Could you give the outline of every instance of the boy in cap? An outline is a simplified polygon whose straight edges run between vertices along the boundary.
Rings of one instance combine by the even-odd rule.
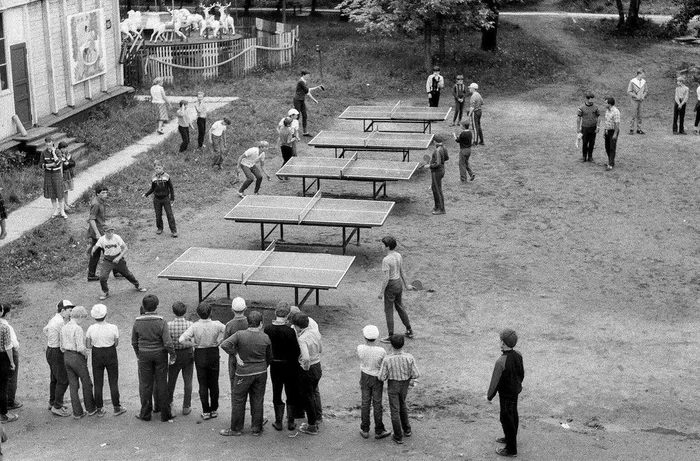
[[[444,77],[440,73],[440,68],[437,66],[433,66],[433,73],[429,75],[426,81],[426,90],[428,97],[429,107],[438,107],[441,89],[444,88]]]
[[[370,418],[370,405],[374,408],[375,439],[381,439],[387,437],[392,434],[385,429],[382,419],[382,400],[383,382],[378,378],[381,365],[386,353],[383,347],[377,346],[375,342],[379,336],[379,329],[373,325],[366,325],[362,331],[366,343],[357,346],[357,354],[360,360],[361,375],[360,379],[361,399],[361,422],[360,433],[363,438],[369,438]]]
[[[181,371],[182,373],[184,392],[182,414],[187,415],[191,413],[192,382],[194,367],[194,348],[180,343],[179,338],[193,323],[185,318],[187,311],[187,306],[183,303],[178,301],[173,304],[172,311],[176,318],[168,322],[169,332],[173,342],[176,356],[175,363],[168,367],[168,402],[172,407],[177,378]]]
[[[87,310],[82,306],[77,306],[70,312],[70,319],[61,330],[61,350],[63,351],[66,370],[70,387],[71,402],[73,410],[73,418],[80,419],[87,415],[91,416],[96,414],[98,410],[95,403],[92,384],[87,365],[88,350],[85,344],[85,336],[81,325],[87,317]],[[79,389],[81,385],[86,411],[84,411],[80,399]]]
[[[106,322],[107,308],[104,304],[95,304],[91,310],[91,315],[96,323],[89,326],[86,332],[86,345],[88,349],[92,349],[92,367],[94,383],[94,393],[98,417],[103,417],[106,413],[104,409],[103,392],[105,370],[107,372],[114,417],[127,412],[120,404],[120,394],[118,386],[118,373],[119,369],[117,352],[116,348],[119,342],[119,331],[116,325]]]
[[[241,297],[237,297],[232,300],[232,306],[231,308],[234,316],[225,326],[223,339],[226,340],[236,332],[242,330],[246,330],[248,327],[248,320],[244,314],[247,306],[245,300]],[[229,355],[228,364],[229,362],[229,376],[231,384],[231,391],[233,391],[234,383],[234,378],[237,364],[235,355],[233,356]]]
[[[517,457],[517,435],[519,420],[517,405],[518,396],[522,389],[522,382],[524,378],[524,369],[522,355],[513,349],[517,343],[518,337],[515,331],[511,329],[505,329],[500,332],[500,347],[503,354],[497,359],[487,395],[489,403],[498,392],[500,404],[500,420],[505,436],[496,440],[500,443],[505,443],[505,447],[496,449],[498,455],[509,457]]]
[[[115,227],[108,224],[105,228],[105,234],[98,239],[92,249],[93,255],[100,250],[104,251],[104,255],[100,272],[100,284],[103,292],[98,299],[103,300],[109,296],[109,290],[107,282],[110,272],[120,273],[130,282],[134,285],[135,289],[140,292],[147,292],[146,288],[141,287],[138,281],[128,268],[124,257],[128,251],[128,247],[120,236],[114,233]]]
[[[382,381],[387,381],[387,389],[393,432],[393,440],[398,444],[403,444],[403,437],[410,437],[412,433],[407,411],[406,398],[411,381],[416,379],[420,376],[413,355],[403,352],[404,336],[400,335],[392,335],[390,339],[392,350],[382,361],[378,377]]]
[[[457,124],[461,123],[466,93],[466,88],[464,84],[464,78],[461,74],[456,76],[456,82],[453,88],[453,95],[455,100],[453,120],[450,126],[454,126]]]
[[[472,121],[472,128],[474,135],[474,145],[484,145],[483,132],[482,132],[480,120],[482,115],[483,99],[477,91],[479,87],[477,83],[472,83],[469,85],[470,99],[470,104],[469,117]]]
[[[161,160],[155,160],[153,164],[154,166],[154,174],[151,179],[151,186],[149,190],[141,195],[146,198],[153,193],[153,203],[157,227],[156,234],[160,235],[163,231],[163,223],[162,214],[164,208],[172,237],[177,238],[178,236],[176,224],[172,208],[172,204],[175,198],[173,185],[169,174],[165,172]]]
[[[68,378],[65,365],[64,354],[60,347],[61,343],[61,331],[66,321],[70,318],[70,313],[75,306],[70,300],[63,300],[57,303],[57,312],[43,329],[44,334],[47,336],[47,343],[46,358],[50,368],[50,388],[49,409],[53,414],[63,417],[67,417],[71,415],[70,411],[63,405],[63,397],[69,385]]]

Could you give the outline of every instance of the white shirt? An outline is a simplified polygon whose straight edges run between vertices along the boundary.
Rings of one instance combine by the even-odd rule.
[[[47,346],[51,348],[56,348],[60,347],[60,337],[61,331],[65,323],[64,319],[60,313],[56,313],[44,328],[43,331],[47,337]]]
[[[224,132],[227,128],[228,126],[222,121],[224,120],[220,120],[213,123],[210,129],[210,133],[214,136],[222,136]]]
[[[2,323],[6,325],[10,331],[11,345],[10,347],[16,350],[19,348],[19,343],[17,337],[13,328],[5,319],[0,319],[0,323]]]
[[[700,101],[700,85],[699,85],[696,91],[698,100]]]
[[[159,85],[154,85],[150,88],[151,100],[152,104],[162,104],[166,103],[165,99],[165,95],[164,88]]]
[[[119,338],[118,326],[105,322],[99,322],[89,326],[86,333],[86,338],[92,342],[93,347],[103,348],[110,347],[115,345],[115,340]]]
[[[359,345],[357,348],[357,353],[360,360],[360,367],[361,371],[368,375],[378,377],[382,361],[386,355],[386,351],[383,347],[377,346]]]
[[[107,235],[102,235],[95,244],[104,250],[105,255],[110,257],[119,255],[122,251],[122,249],[125,245],[124,241],[123,241],[119,235],[113,233],[112,239],[107,239]]]
[[[299,120],[292,117],[292,121],[290,127],[294,132],[294,134],[295,138],[299,138]],[[288,117],[283,117],[278,124],[278,132],[284,125],[284,120]],[[699,86],[699,90],[700,92],[700,88]]]
[[[264,161],[265,157],[265,152],[260,150],[258,147],[254,147],[247,150],[242,154],[241,159],[241,165],[251,168],[255,166],[259,162]]]

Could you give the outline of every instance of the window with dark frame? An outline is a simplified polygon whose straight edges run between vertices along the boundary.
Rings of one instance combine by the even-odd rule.
[[[7,57],[6,52],[6,42],[4,34],[4,15],[0,12],[0,90],[4,90],[8,89]]]

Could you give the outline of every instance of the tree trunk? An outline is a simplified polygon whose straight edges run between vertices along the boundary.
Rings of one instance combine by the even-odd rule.
[[[311,9],[310,13],[311,15],[315,15],[316,11],[317,4],[317,0],[311,0]]]
[[[639,12],[641,0],[630,0],[630,4],[628,12],[627,23],[628,27],[633,29],[638,26]]]
[[[625,22],[624,9],[623,5],[622,0],[616,0],[616,3],[619,16],[618,24],[618,28],[622,28],[623,27]]]
[[[244,7],[244,14],[245,16],[249,16],[249,10],[252,5],[252,0],[245,0]]]
[[[492,27],[486,28],[482,27],[482,37],[481,46],[482,50],[489,51],[494,51],[498,49],[497,40],[497,35],[499,14],[497,10],[492,10],[491,12],[493,23]]]
[[[430,21],[426,21],[424,25],[424,52],[425,66],[428,73],[432,73],[432,69],[433,65],[432,60],[432,52],[431,47],[432,43],[432,25]]]
[[[439,57],[440,63],[445,62],[445,37],[446,33],[443,22],[443,18],[440,14],[438,17],[438,23]]]

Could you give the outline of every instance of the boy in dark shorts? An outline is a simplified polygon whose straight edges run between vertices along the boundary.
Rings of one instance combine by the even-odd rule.
[[[522,389],[522,382],[524,378],[524,369],[522,355],[513,349],[517,343],[518,337],[515,331],[511,329],[505,329],[500,332],[500,347],[503,353],[496,362],[487,396],[489,402],[499,393],[500,409],[500,420],[505,436],[496,440],[500,443],[505,443],[505,447],[495,449],[498,455],[509,457],[517,457],[517,435],[519,420],[517,405],[518,396]]]

